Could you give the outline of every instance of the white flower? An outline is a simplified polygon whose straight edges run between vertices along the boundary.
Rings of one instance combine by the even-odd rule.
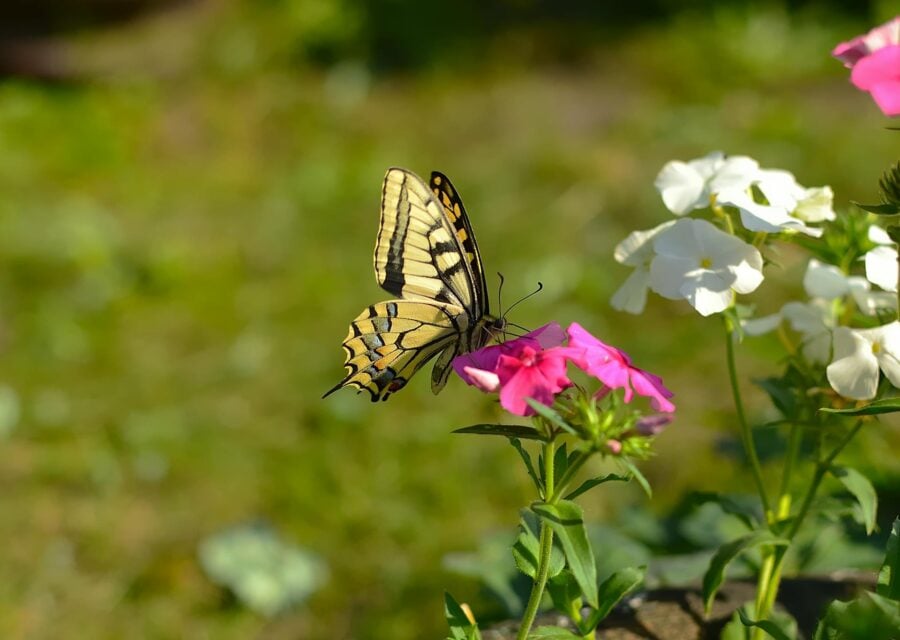
[[[815,237],[820,237],[824,231],[804,224],[808,222],[816,222],[835,219],[835,214],[832,208],[833,193],[829,186],[809,189],[800,185],[790,172],[782,170],[759,169],[752,186],[765,197],[766,204],[755,201],[753,191],[749,188],[730,188],[718,194],[717,200],[720,204],[734,207],[739,210],[742,223],[747,230],[770,233],[789,231],[796,231]]]
[[[883,245],[888,245],[893,244],[893,242],[885,229],[876,225],[869,226],[869,228],[867,233],[869,240],[876,244]]]
[[[836,215],[833,209],[833,190],[828,186],[805,189],[803,196],[799,200],[793,212],[794,216],[807,222],[815,222],[828,221],[836,219]]]
[[[722,205],[738,208],[743,226],[750,231],[772,233],[787,231],[797,231],[815,237],[821,237],[823,230],[807,226],[802,220],[791,215],[790,210],[782,206],[765,205],[757,203],[746,190],[729,190],[719,194],[717,201]]]
[[[859,400],[868,400],[875,397],[878,385],[880,368],[895,387],[900,387],[900,323],[894,322],[873,329],[857,330],[841,327],[834,330],[834,360],[826,369],[827,378],[833,389],[842,396]]]
[[[811,259],[804,277],[804,287],[810,298],[820,298],[826,300],[833,300],[850,294],[860,311],[866,315],[875,316],[879,310],[895,308],[896,303],[895,296],[881,292],[873,292],[869,283],[866,279],[858,276],[847,276],[836,266],[823,263],[815,259]]]
[[[801,334],[803,338],[801,349],[805,356],[814,362],[826,363],[831,353],[831,332],[834,325],[834,318],[831,304],[824,299],[814,299],[806,303],[792,302],[785,304],[779,312],[771,315],[744,321],[742,325],[745,332],[751,336],[761,335],[775,329],[783,320],[788,322],[793,330]]]
[[[761,255],[755,248],[741,240],[718,229],[707,221],[687,218],[679,220],[656,236],[652,243],[656,254],[650,266],[650,288],[668,299],[685,299],[703,316],[723,311],[733,303],[735,292],[745,294],[754,291],[763,280]]]
[[[758,163],[747,156],[735,156],[726,158],[722,152],[712,152],[706,156],[688,162],[671,161],[664,166],[657,176],[655,183],[667,208],[672,212],[680,216],[692,210],[710,206],[711,198],[724,189],[745,189],[755,180]]]
[[[633,266],[634,270],[612,297],[611,304],[615,309],[635,314],[641,313],[645,306],[650,277],[650,264],[655,256],[652,241],[661,231],[673,225],[676,221],[668,221],[652,229],[633,232],[617,245],[614,252],[614,259],[621,264]]]

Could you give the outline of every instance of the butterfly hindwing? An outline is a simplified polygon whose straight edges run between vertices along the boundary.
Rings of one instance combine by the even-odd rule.
[[[468,317],[460,308],[441,303],[404,300],[394,300],[375,304],[367,308],[351,323],[349,333],[343,344],[347,356],[345,364],[349,374],[330,391],[349,385],[369,392],[373,400],[386,399],[392,393],[402,388],[419,368],[441,351],[453,351],[453,345],[467,330]]]
[[[367,307],[351,324],[349,333],[343,344],[346,354],[347,376],[325,395],[346,385],[369,391],[373,401],[384,399],[404,386],[413,374],[432,358],[440,354],[432,374],[432,390],[438,394],[450,376],[452,359],[459,354],[481,348],[489,338],[486,290],[481,259],[469,221],[457,192],[444,174],[433,172],[429,186],[413,173],[404,169],[393,168],[388,170],[383,183],[381,217],[374,255],[376,278],[380,286],[399,298]]]

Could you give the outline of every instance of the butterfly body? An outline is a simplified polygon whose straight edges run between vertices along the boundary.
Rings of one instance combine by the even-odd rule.
[[[370,305],[352,323],[342,346],[346,353],[347,376],[325,395],[345,386],[368,391],[373,401],[384,400],[404,386],[413,374],[432,358],[438,357],[432,373],[432,390],[438,394],[450,375],[452,361],[457,355],[479,349],[502,327],[502,321],[490,315],[481,257],[462,202],[449,180],[441,173],[433,172],[428,186],[411,171],[392,167],[386,174],[382,191],[381,219],[374,254],[376,278],[380,286],[398,298]]]

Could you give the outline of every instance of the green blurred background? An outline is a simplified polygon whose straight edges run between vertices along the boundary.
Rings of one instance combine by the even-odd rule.
[[[668,219],[652,181],[663,163],[716,151],[754,156],[765,166],[790,169],[806,186],[832,184],[838,208],[875,199],[877,176],[897,155],[897,139],[867,96],[854,90],[830,48],[891,16],[890,2],[565,2],[514,0],[419,3],[409,0],[226,0],[199,2],[18,0],[0,10],[0,368],[0,638],[212,638],[413,639],[442,637],[442,592],[447,587],[478,610],[492,607],[475,582],[447,572],[443,559],[512,526],[532,494],[515,452],[501,441],[450,435],[452,428],[501,417],[492,401],[455,380],[436,398],[424,373],[385,405],[347,391],[319,399],[341,377],[345,326],[366,305],[385,297],[374,281],[371,262],[383,173],[391,165],[448,173],[465,198],[489,273],[504,272],[508,302],[544,283],[543,293],[516,309],[513,320],[527,326],[576,320],[662,376],[677,395],[678,420],[658,441],[658,457],[642,466],[657,491],[652,504],[634,487],[605,489],[585,501],[591,521],[610,521],[633,503],[663,514],[688,490],[750,490],[733,442],[719,325],[682,305],[652,298],[646,313],[636,318],[612,311],[607,299],[629,272],[612,261],[612,249],[627,233]],[[271,619],[252,612],[212,584],[197,558],[203,540],[236,524],[260,520],[328,563],[329,579],[307,602]],[[846,457],[872,477],[887,504],[897,505],[897,425],[871,426]],[[748,376],[775,373],[777,344],[758,339],[740,348],[748,405],[761,422],[771,410]],[[764,313],[799,292],[800,258],[788,252],[757,296]]]

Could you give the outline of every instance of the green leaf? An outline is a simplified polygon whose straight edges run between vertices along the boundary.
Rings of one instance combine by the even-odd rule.
[[[452,433],[503,436],[524,439],[545,441],[545,437],[536,429],[532,427],[524,425],[482,424],[476,424],[454,430]]]
[[[705,611],[709,612],[713,600],[724,579],[726,570],[731,561],[740,554],[750,549],[765,545],[787,545],[789,541],[777,537],[766,530],[759,530],[720,546],[710,561],[710,565],[703,579],[703,594]]]
[[[829,413],[851,416],[855,416],[876,415],[892,413],[900,411],[900,396],[897,397],[887,398],[875,401],[861,407],[843,409],[821,408],[818,411]]]
[[[544,626],[536,629],[528,635],[528,640],[579,640],[579,636],[564,628],[555,626]]]
[[[896,601],[900,601],[900,517],[893,521],[892,530],[887,543],[887,548],[884,562],[879,572],[876,590],[877,594]]]
[[[648,498],[652,498],[652,490],[650,485],[645,476],[643,475],[632,461],[626,458],[620,458],[620,461],[637,481],[640,485],[648,497]]]
[[[554,456],[554,486],[556,486],[556,481],[562,477],[568,468],[569,459],[566,442],[556,449]]]
[[[512,548],[513,557],[519,570],[530,578],[535,579],[538,573],[537,568],[540,548],[539,538],[532,529],[528,521],[523,518],[520,522],[520,533]],[[552,578],[561,572],[565,566],[565,556],[563,551],[554,543],[551,553],[548,577]]]
[[[885,203],[874,205],[868,205],[853,201],[850,201],[855,205],[861,209],[874,214],[888,216],[900,213],[900,207],[894,204],[889,203]]]
[[[814,635],[815,640],[867,640],[897,638],[900,627],[900,603],[871,592],[865,592],[855,599],[848,602],[834,601],[827,608]]]
[[[593,630],[605,619],[616,604],[630,592],[643,582],[646,572],[646,566],[625,568],[614,573],[599,586],[599,598],[600,606],[591,612],[586,623],[580,630],[587,632]]]
[[[785,416],[791,418],[795,417],[797,413],[797,398],[791,386],[785,384],[785,379],[771,377],[762,379],[754,379],[753,382],[765,391],[777,409]]]
[[[519,454],[525,465],[528,473],[538,490],[543,492],[543,486],[541,481],[534,468],[530,454],[526,451],[518,438],[510,437],[509,441]]]
[[[583,521],[583,513],[580,507],[572,501],[562,500],[555,504],[539,503],[532,505],[532,509],[542,520],[548,524],[557,536],[564,551],[568,566],[577,581],[586,602],[595,608],[598,608],[597,575],[595,562]]]
[[[877,495],[871,483],[864,475],[852,468],[833,465],[829,469],[830,473],[841,482],[844,486],[857,500],[862,510],[864,522],[867,534],[871,534],[874,529],[877,509]]]
[[[610,473],[609,474],[592,478],[585,481],[577,488],[565,496],[565,500],[570,500],[601,484],[612,481],[617,481],[628,482],[633,476]]]
[[[547,591],[550,595],[555,608],[572,619],[579,617],[582,604],[581,591],[571,571],[566,570],[551,578],[547,583]]]
[[[749,618],[741,606],[737,611],[742,623],[748,627],[757,627],[763,630],[770,636],[776,640],[796,640],[796,629],[792,635],[773,620],[764,620],[756,621]]]
[[[570,425],[553,409],[531,398],[526,398],[526,402],[539,415],[548,422],[574,435],[578,435],[577,431]]]
[[[689,496],[689,500],[698,504],[713,503],[719,506],[725,513],[735,516],[751,530],[755,529],[759,522],[759,514],[750,505],[741,503],[732,497],[714,492],[694,492]]]
[[[468,618],[461,606],[450,594],[445,592],[445,613],[446,619],[450,628],[450,638],[453,640],[482,640],[476,624],[473,624]]]

